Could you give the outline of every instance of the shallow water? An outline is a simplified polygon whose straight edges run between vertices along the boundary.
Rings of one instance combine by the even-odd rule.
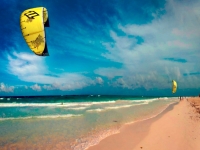
[[[39,103],[22,102],[18,103],[0,103],[0,115],[2,116],[0,122],[0,149],[18,148],[19,149],[80,149],[84,149],[92,145],[96,144],[102,139],[112,134],[119,132],[119,128],[124,124],[141,119],[147,118],[158,113],[166,107],[170,103],[175,102],[179,99],[175,98],[171,99],[165,98],[159,100],[154,98],[143,99],[135,98],[130,99],[121,97],[122,98],[107,98],[101,98],[101,101],[93,100],[84,102],[84,100],[78,102],[70,100],[70,102],[65,101],[60,104],[56,101],[49,103],[45,103],[42,101]]]

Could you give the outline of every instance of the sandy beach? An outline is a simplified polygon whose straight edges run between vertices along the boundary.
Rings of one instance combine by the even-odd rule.
[[[200,150],[200,142],[199,144],[200,138],[200,98],[196,97],[192,97],[190,98],[186,98],[177,103],[172,104],[165,110],[157,116],[150,119],[123,126],[120,131],[120,133],[112,135],[104,139],[98,144],[87,149],[90,150],[139,150],[143,149],[152,150]]]

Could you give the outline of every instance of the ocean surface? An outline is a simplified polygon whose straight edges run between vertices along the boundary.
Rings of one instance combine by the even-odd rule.
[[[163,110],[171,103],[179,101],[177,97],[152,97],[118,96],[92,95],[82,95],[80,96],[77,95],[73,96],[54,96],[20,97],[0,97],[0,149],[5,150],[3,149],[38,150],[50,149],[55,150],[82,150],[97,143],[104,138],[112,134],[118,133],[121,126],[127,123],[131,123],[139,120],[148,118],[158,114]]]

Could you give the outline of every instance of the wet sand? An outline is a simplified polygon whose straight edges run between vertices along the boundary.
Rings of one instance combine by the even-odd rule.
[[[199,111],[200,107],[200,98],[195,97],[195,98],[184,99],[177,103],[171,105],[165,110],[161,113],[155,117],[146,120],[123,126],[118,134],[112,135],[104,139],[98,144],[87,149],[89,150],[112,150],[110,149],[119,150],[139,150],[143,149],[154,150],[170,150],[168,149],[177,150],[200,150],[200,115]]]

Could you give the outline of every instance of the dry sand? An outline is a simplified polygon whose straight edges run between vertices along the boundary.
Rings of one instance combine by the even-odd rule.
[[[90,150],[142,150],[140,149],[149,150],[200,150],[200,98],[194,97],[196,98],[189,98],[181,100],[178,104],[174,104],[170,105],[167,109],[155,117],[150,119],[123,126],[118,134],[112,135],[104,139],[98,144],[87,149]]]

